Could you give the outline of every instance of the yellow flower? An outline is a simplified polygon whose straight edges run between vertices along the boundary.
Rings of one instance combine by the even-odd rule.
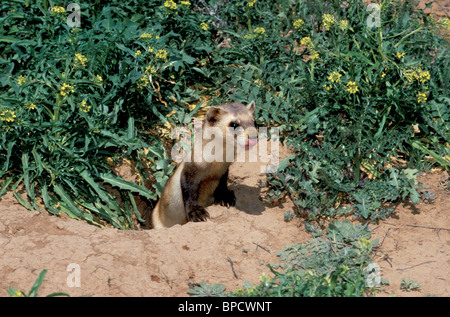
[[[349,81],[351,82],[348,82],[346,86],[347,86],[346,91],[350,92],[352,94],[356,93],[358,91],[358,87],[354,81]]]
[[[317,51],[313,50],[312,51],[310,58],[313,60],[315,60],[319,58],[319,53]]]
[[[176,10],[177,8],[177,4],[172,0],[167,0],[166,2],[165,0],[164,7],[171,10]]]
[[[137,88],[141,90],[144,88],[148,86],[149,82],[148,78],[146,77],[148,76],[144,76],[140,78],[137,83]]]
[[[74,93],[74,91],[73,86],[69,85],[70,84],[63,83],[63,84],[60,89],[60,93],[62,96],[66,96],[67,95],[70,93]]]
[[[330,81],[338,83],[339,82],[342,75],[337,72],[334,71],[328,78]]]
[[[427,100],[427,96],[426,92],[419,92],[416,94],[417,100],[417,102],[420,103],[425,103]]]
[[[349,267],[345,265],[341,265],[342,270],[343,268],[342,273],[344,274],[350,270],[350,268]]]
[[[138,49],[135,53],[136,58],[137,57],[141,55],[143,53],[139,50]]]
[[[261,35],[265,33],[265,29],[262,27],[257,27],[254,31],[255,33]]]
[[[381,77],[384,78],[385,78],[386,74],[385,72],[382,72]]]
[[[88,61],[84,54],[76,53],[75,56],[74,61],[75,67],[85,67]]]
[[[428,81],[429,79],[430,81],[431,76],[429,72],[429,71],[418,70],[418,80],[422,83],[424,83]]]
[[[87,113],[90,111],[91,107],[91,105],[87,105],[87,103],[84,99],[81,103],[80,107],[80,111]]]
[[[312,46],[312,41],[310,37],[305,37],[301,39],[300,43],[305,46],[308,47]]]
[[[27,82],[28,82],[28,81],[27,77],[26,77],[22,75],[21,74],[18,78],[18,85],[22,85]]]
[[[305,21],[301,19],[297,19],[293,24],[294,28],[298,30],[302,28],[305,22],[303,22]]]
[[[65,8],[61,6],[55,6],[51,8],[51,12],[55,14],[62,14],[66,12]]]
[[[94,82],[100,85],[103,85],[103,80],[101,76],[97,74],[93,80]]]
[[[407,80],[410,83],[416,80],[422,83],[424,83],[430,80],[431,76],[429,72],[430,71],[425,71],[418,68],[411,68],[407,69],[403,69],[403,75]]]
[[[249,0],[248,5],[248,7],[253,7],[255,5],[256,1],[257,0]]]
[[[152,33],[144,33],[140,35],[140,38],[144,39],[148,40],[146,39],[151,39],[153,35]]]
[[[207,31],[209,28],[208,24],[204,22],[203,21],[200,25],[201,29],[205,31]]]
[[[339,23],[339,30],[340,28],[343,32],[344,31],[348,29],[348,24],[349,24],[348,20],[340,20]]]
[[[156,68],[154,66],[150,65],[148,65],[145,69],[145,75],[148,75],[146,76],[156,73]]]
[[[441,19],[437,22],[441,25],[448,30],[450,29],[450,18],[446,17],[446,18]]]
[[[325,30],[330,30],[330,29],[333,25],[335,23],[335,19],[334,19],[333,15],[329,14],[324,14],[322,17]]]
[[[155,54],[155,57],[164,61],[167,61],[168,54],[167,50],[163,49],[159,49]]]
[[[1,121],[5,121],[11,123],[15,121],[16,116],[14,111],[8,110],[4,110],[0,115],[0,119]]]
[[[186,7],[188,7],[192,4],[188,1],[181,1],[180,4]]]
[[[155,48],[153,47],[148,47],[147,52],[152,53],[154,52]]]
[[[324,84],[323,87],[326,88],[327,92],[328,91],[332,89],[332,86],[330,85]]]
[[[25,105],[27,109],[28,110],[32,110],[36,109],[36,105],[33,103],[26,103]]]
[[[403,52],[396,52],[396,57],[399,59],[403,58],[405,55],[405,53]]]

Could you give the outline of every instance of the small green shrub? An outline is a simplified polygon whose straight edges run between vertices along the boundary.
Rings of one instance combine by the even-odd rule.
[[[404,279],[403,277],[401,280],[400,287],[400,289],[408,292],[413,291],[419,290],[421,287],[420,283],[419,283],[408,278]]]
[[[366,227],[359,225],[353,225],[347,221],[333,221],[329,226],[324,237],[313,238],[306,243],[286,246],[278,255],[283,263],[268,265],[276,277],[272,278],[264,277],[259,285],[254,286],[246,285],[243,290],[239,290],[235,294],[241,296],[271,296],[294,297],[351,296],[360,296],[373,294],[374,289],[367,286],[367,277],[369,273],[366,268],[371,262],[370,258],[373,246],[377,244],[377,239],[370,242],[370,234]]]

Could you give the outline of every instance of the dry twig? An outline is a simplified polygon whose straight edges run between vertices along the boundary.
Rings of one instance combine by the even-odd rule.
[[[227,257],[228,262],[231,264],[231,268],[234,275],[237,280],[238,278],[238,277],[234,269],[234,265],[231,259],[229,258],[231,257]]]

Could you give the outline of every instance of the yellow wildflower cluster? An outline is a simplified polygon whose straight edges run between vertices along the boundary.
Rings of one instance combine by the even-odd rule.
[[[165,0],[164,7],[171,10],[176,10],[177,8],[177,4],[172,0],[167,0],[166,2]]]
[[[406,53],[402,52],[397,51],[396,53],[396,57],[399,59],[403,58],[405,55],[405,54]]]
[[[417,102],[420,103],[425,103],[427,100],[427,96],[426,92],[419,92],[416,94],[417,100]]]
[[[262,27],[257,27],[254,31],[255,33],[261,35],[265,33],[265,29]]]
[[[450,18],[446,17],[447,18],[440,19],[438,22],[439,24],[448,30],[450,29]]]
[[[21,75],[18,77],[18,85],[23,85],[23,84],[28,82],[28,80],[25,76]]]
[[[339,26],[338,26],[342,31],[346,31],[348,29],[349,25],[349,24],[348,20],[340,20],[339,22]]]
[[[255,5],[256,1],[257,0],[249,0],[248,5],[248,7],[253,7]]]
[[[151,39],[153,35],[152,33],[144,33],[140,35],[140,38],[145,39]]]
[[[80,111],[87,113],[90,111],[91,107],[91,105],[88,105],[86,101],[84,99],[81,103],[80,107]]]
[[[98,84],[102,86],[103,84],[103,78],[99,75],[97,74],[94,78],[94,80],[93,78],[94,83]]]
[[[305,37],[301,39],[300,43],[305,46],[307,47],[311,47],[312,45],[312,41],[310,37]]]
[[[55,14],[62,14],[66,12],[65,8],[61,6],[55,6],[51,8],[51,12]]]
[[[357,91],[358,93],[358,86],[357,86],[355,81],[351,81],[349,82],[348,82],[346,86],[347,86],[346,91],[350,92],[352,94],[356,93]]]
[[[145,69],[145,75],[148,75],[146,76],[156,73],[156,69],[155,66],[151,65],[148,65]]]
[[[185,7],[188,7],[192,4],[188,1],[181,1],[180,4]]]
[[[137,82],[137,88],[141,90],[146,87],[148,86],[149,82],[148,78],[146,77],[148,76],[144,76],[140,78]]]
[[[88,61],[84,54],[76,53],[75,55],[74,62],[74,66],[77,67],[85,67]]]
[[[297,19],[293,24],[294,28],[298,30],[302,28],[305,23],[304,20],[300,19]]]
[[[5,121],[11,123],[15,121],[16,116],[14,111],[10,110],[3,110],[0,115],[0,119],[1,121]]]
[[[201,29],[205,31],[207,31],[209,29],[209,25],[207,23],[203,22],[200,24]]]
[[[335,21],[333,15],[329,14],[323,14],[323,16],[322,17],[325,30],[329,31],[332,26],[334,25]]]
[[[139,50],[137,50],[134,55],[137,57],[138,57],[143,53]]]
[[[73,86],[69,85],[70,84],[63,83],[63,84],[60,89],[60,93],[62,96],[66,96],[67,95],[70,93],[74,93],[74,91]]]
[[[412,68],[408,69],[403,69],[403,74],[407,81],[411,83],[415,80],[419,81],[420,83],[424,83],[430,80],[431,76],[429,72],[425,70],[425,71],[418,68]]]
[[[36,105],[33,103],[28,102],[28,103],[25,104],[26,109],[28,110],[32,110],[36,109]]]
[[[313,50],[312,51],[310,57],[312,60],[315,60],[319,58],[319,53],[317,51]]]
[[[160,60],[167,61],[168,59],[168,54],[167,50],[163,49],[159,49],[155,54],[155,57],[158,59],[162,59]]]
[[[324,84],[323,87],[328,91],[332,89],[332,86],[330,85]]]
[[[328,79],[334,83],[334,82],[338,83],[339,82],[342,75],[339,73],[334,71],[328,78]]]

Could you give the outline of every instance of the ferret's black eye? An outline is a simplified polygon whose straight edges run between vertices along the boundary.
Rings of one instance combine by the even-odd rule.
[[[237,129],[235,128],[239,127],[239,124],[235,122],[231,122],[229,125],[229,127],[234,128],[232,129]]]

